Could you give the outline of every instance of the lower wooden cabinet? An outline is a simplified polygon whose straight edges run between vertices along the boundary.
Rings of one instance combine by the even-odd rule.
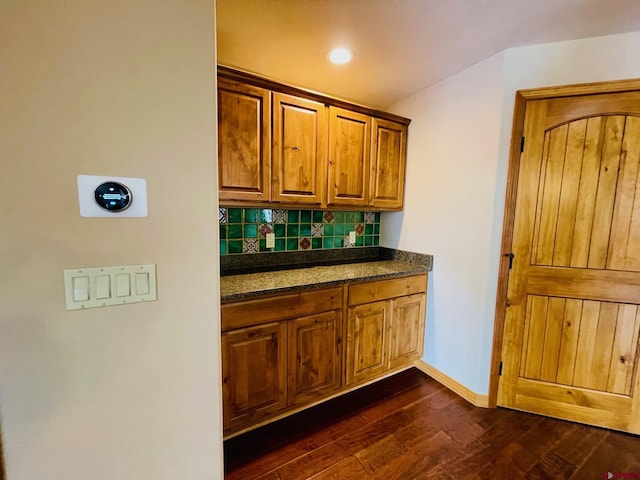
[[[341,287],[313,290],[224,304],[221,309],[224,429],[227,436],[308,406],[410,366],[412,361],[421,357],[423,350],[426,300],[426,273],[407,277],[354,284]]]

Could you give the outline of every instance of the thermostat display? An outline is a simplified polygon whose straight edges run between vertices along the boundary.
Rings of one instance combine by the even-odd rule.
[[[132,196],[131,192],[127,186],[116,182],[105,182],[98,186],[95,191],[95,199],[98,205],[105,210],[114,211],[122,211],[128,208],[131,204],[132,200]]]

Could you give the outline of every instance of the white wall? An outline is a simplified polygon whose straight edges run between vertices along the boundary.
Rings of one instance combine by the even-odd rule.
[[[515,93],[519,89],[566,84],[640,77],[640,31],[627,34],[524,47],[507,50],[392,106],[394,112],[412,119],[409,131],[407,178],[404,212],[383,214],[381,245],[434,255],[434,270],[430,277],[425,348],[425,361],[477,393],[488,393],[488,385],[505,188]]]
[[[100,2],[73,0],[62,2],[4,2],[0,8],[2,79],[0,83],[0,203],[0,411],[9,480],[219,479],[222,475],[216,198],[215,22],[213,1],[149,0]],[[157,302],[68,312],[64,304],[63,271],[67,267],[157,263],[158,295]],[[93,219],[79,217],[75,182],[78,174],[144,177],[148,183],[149,217],[134,219]]]

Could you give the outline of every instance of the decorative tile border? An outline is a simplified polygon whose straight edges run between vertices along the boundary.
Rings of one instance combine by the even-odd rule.
[[[219,207],[220,249],[221,256],[228,255],[273,252],[323,250],[359,247],[371,247],[379,245],[380,224],[380,212],[357,212],[244,208]],[[275,248],[266,248],[266,237],[268,233],[275,233]],[[349,243],[350,231],[356,231],[356,243]]]

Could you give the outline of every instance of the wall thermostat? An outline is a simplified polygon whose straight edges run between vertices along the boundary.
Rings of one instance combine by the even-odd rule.
[[[147,203],[146,180],[141,178],[96,176],[86,175],[79,175],[77,179],[80,213],[84,217],[147,217]]]
[[[95,200],[99,206],[106,210],[119,212],[127,209],[131,205],[132,197],[130,189],[127,186],[120,183],[111,181],[100,184],[95,191]]]

